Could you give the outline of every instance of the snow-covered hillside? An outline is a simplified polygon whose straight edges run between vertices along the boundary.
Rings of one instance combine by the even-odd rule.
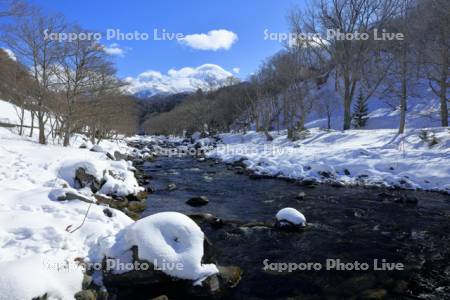
[[[414,89],[414,93],[408,97],[408,107],[406,116],[406,128],[417,128],[440,127],[440,104],[439,99],[429,86],[427,80],[423,80],[418,82]],[[368,120],[365,129],[391,129],[398,128],[400,119],[399,100],[391,96],[387,97],[377,92],[368,99],[368,110],[369,108]],[[341,130],[343,122],[343,114],[341,100],[341,96],[334,92],[334,82],[330,80],[323,88],[329,90],[324,94],[328,96],[332,95],[338,103],[332,112],[331,125],[331,129]],[[318,127],[327,128],[327,118],[313,110],[305,127],[311,128]],[[378,89],[383,90],[383,86]]]

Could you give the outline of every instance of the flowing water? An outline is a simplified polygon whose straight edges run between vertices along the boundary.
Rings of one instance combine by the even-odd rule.
[[[238,265],[244,271],[239,285],[222,297],[226,299],[332,299],[415,299],[419,296],[428,296],[432,299],[450,299],[450,196],[437,193],[406,191],[388,191],[372,188],[350,188],[319,185],[313,188],[279,179],[252,179],[245,175],[239,175],[232,167],[209,160],[201,162],[189,157],[178,158],[160,157],[154,162],[145,164],[143,170],[153,178],[149,181],[157,191],[149,196],[148,207],[143,216],[164,211],[177,211],[187,214],[210,213],[220,218],[231,221],[218,229],[205,222],[199,224],[214,246],[219,265]],[[277,211],[284,207],[293,207],[301,211],[307,218],[308,226],[300,232],[283,232],[263,226],[240,226],[246,223],[272,221]],[[378,260],[379,268],[383,259],[388,263],[399,263],[405,265],[405,270],[374,270],[374,261]],[[190,207],[184,202],[192,196],[208,196],[209,204],[202,207]],[[301,270],[278,272],[272,263],[293,263],[308,270]],[[407,203],[386,198],[383,193],[417,199],[418,203]],[[338,265],[346,270],[327,269],[326,261],[337,263],[352,263],[347,265]],[[356,262],[365,263],[369,266],[368,270],[348,270]],[[170,191],[166,188],[169,183],[176,183],[177,189]],[[302,199],[298,195],[303,191],[306,196]],[[315,263],[317,270],[306,263]]]

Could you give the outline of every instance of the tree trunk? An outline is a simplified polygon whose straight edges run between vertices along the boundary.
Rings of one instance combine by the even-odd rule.
[[[258,131],[256,132],[260,131],[259,117],[257,112],[256,111],[255,118],[255,131]]]
[[[407,102],[407,60],[406,45],[402,45],[401,62],[401,87],[400,108],[400,121],[398,134],[403,134],[405,129],[406,118]]]
[[[347,97],[349,96],[345,96],[344,101],[344,123],[343,130],[347,130],[351,128],[351,100]]]
[[[344,81],[344,123],[343,130],[347,130],[351,128],[351,122],[352,118],[351,113],[351,105],[355,86],[355,82],[352,83],[348,77],[349,76],[345,76]]]
[[[71,108],[69,106],[69,112],[64,123],[63,132],[64,135],[63,140],[63,146],[65,147],[69,146],[70,142],[71,128],[71,114],[70,110]]]
[[[448,127],[448,116],[447,95],[447,83],[448,61],[448,57],[447,55],[448,51],[444,51],[443,56],[443,60],[444,60],[442,65],[440,83],[439,81],[440,89],[440,106],[441,122],[441,126],[446,127]]]
[[[331,129],[331,114],[329,111],[327,114],[327,125],[328,129]]]
[[[19,134],[21,137],[23,133],[24,119],[25,110],[23,106],[21,108],[20,126],[19,129]]]
[[[64,135],[63,146],[65,147],[69,146],[70,142],[70,125],[69,125],[70,123],[68,119],[66,122],[65,130],[64,131]]]
[[[34,114],[35,113],[31,112],[31,125],[29,137],[32,137],[34,132]]]
[[[96,133],[95,135],[96,130],[94,126],[91,126],[91,140],[92,144],[95,144],[95,137]]]
[[[38,112],[38,118],[39,136],[39,143],[42,144],[46,144],[45,128],[44,117],[44,116],[42,112]]]
[[[398,134],[403,134],[405,129],[406,117],[407,96],[406,78],[403,76],[401,84],[401,89],[400,110],[400,121]]]

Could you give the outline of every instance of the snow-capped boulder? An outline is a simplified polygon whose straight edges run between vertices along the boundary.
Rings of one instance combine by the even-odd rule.
[[[147,289],[149,298],[157,296],[150,294],[154,291],[176,298],[191,299],[215,297],[226,290],[237,286],[241,278],[241,269],[236,266],[217,266],[216,255],[213,247],[196,223],[188,216],[175,212],[162,212],[139,220],[120,231],[109,246],[101,249],[109,249],[104,254],[105,267],[110,265],[110,268],[103,267],[103,283],[108,290],[109,288],[118,289],[125,294],[132,295],[140,290]],[[126,269],[108,264],[110,260],[115,261],[120,260],[120,265],[127,265]]]
[[[90,151],[94,152],[98,152],[103,153],[106,151],[99,145],[94,145],[90,150]]]
[[[164,212],[155,214],[139,220],[124,229],[117,235],[116,242],[112,248],[109,255],[111,257],[126,257],[130,260],[133,260],[132,247],[136,245],[138,259],[149,262],[161,270],[168,275],[178,278],[200,282],[210,276],[219,272],[215,264],[202,264],[204,238],[204,234],[196,223],[188,217],[180,213],[174,212]],[[180,268],[164,268],[176,265],[181,266]],[[121,273],[121,270],[116,270],[115,273]],[[130,255],[123,255],[127,253]]]
[[[121,197],[125,197],[131,194],[136,195],[144,190],[144,188],[140,187],[132,171],[133,168],[128,161],[112,161],[76,160],[64,162],[60,168],[58,174],[60,178],[68,182],[72,187],[77,189],[87,187],[91,188],[94,193],[99,192],[105,195],[112,195]]]
[[[287,227],[285,228],[292,227],[302,227],[306,226],[306,219],[304,215],[300,212],[297,210],[293,208],[288,207],[280,210],[276,215],[277,222],[276,225],[278,227]]]

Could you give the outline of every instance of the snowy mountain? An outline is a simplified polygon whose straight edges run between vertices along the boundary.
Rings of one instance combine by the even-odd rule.
[[[172,94],[184,92],[191,92],[200,88],[203,89],[208,89],[212,87],[219,87],[224,85],[229,78],[233,76],[231,72],[229,72],[217,65],[211,64],[204,64],[195,68],[187,67],[176,70],[177,69],[171,69],[165,74],[151,70],[143,72],[136,77],[128,77],[124,80],[129,84],[126,89],[130,93],[140,98],[147,98],[157,94]]]

